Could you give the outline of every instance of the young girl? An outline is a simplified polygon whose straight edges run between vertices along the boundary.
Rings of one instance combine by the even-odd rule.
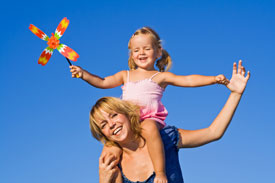
[[[101,78],[88,72],[77,66],[70,66],[72,75],[72,77],[79,77],[95,87],[104,89],[117,87],[118,86],[123,85],[122,90],[123,90],[122,99],[131,101],[137,104],[141,107],[140,114],[141,118],[142,134],[148,144],[148,149],[153,165],[156,177],[155,175],[154,183],[162,183],[168,182],[165,173],[165,165],[163,145],[159,132],[165,125],[164,121],[168,113],[166,109],[161,102],[162,95],[166,87],[170,85],[185,87],[193,87],[204,86],[218,83],[221,84],[228,84],[229,81],[226,79],[224,75],[212,76],[192,75],[184,76],[178,75],[168,72],[172,62],[168,52],[162,48],[160,37],[155,31],[148,27],[143,27],[135,32],[129,41],[128,46],[130,53],[128,63],[130,71],[121,71],[111,76]],[[120,135],[121,128],[119,127],[112,131],[113,138]],[[102,124],[101,128],[104,129],[106,124]],[[108,147],[105,146],[103,151],[107,151]],[[159,71],[155,70],[155,65],[158,67]]]

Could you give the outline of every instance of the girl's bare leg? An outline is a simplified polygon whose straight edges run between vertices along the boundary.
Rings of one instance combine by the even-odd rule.
[[[159,131],[160,127],[157,121],[146,119],[141,123],[142,131],[142,135],[146,140],[147,145],[149,154],[153,164],[154,169],[156,176],[154,180],[155,183],[166,183],[167,179],[165,171],[165,154],[162,140]]]

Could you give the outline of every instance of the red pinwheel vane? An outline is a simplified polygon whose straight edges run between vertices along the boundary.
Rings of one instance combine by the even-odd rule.
[[[65,57],[70,65],[71,65],[70,59],[71,60],[76,62],[79,57],[79,56],[74,50],[67,46],[63,44],[62,43],[61,45],[59,40],[62,36],[67,28],[69,24],[69,21],[65,16],[59,24],[54,34],[52,32],[52,36],[50,38],[42,31],[35,26],[31,24],[30,25],[29,29],[37,36],[42,39],[42,40],[47,41],[48,46],[42,53],[39,58],[38,63],[39,64],[40,64],[43,66],[47,64],[53,53],[53,50],[56,49]]]

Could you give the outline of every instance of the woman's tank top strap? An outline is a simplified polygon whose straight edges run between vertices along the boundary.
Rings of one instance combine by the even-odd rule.
[[[154,74],[148,79],[152,80],[153,78],[154,77],[160,73],[161,72],[158,72]]]

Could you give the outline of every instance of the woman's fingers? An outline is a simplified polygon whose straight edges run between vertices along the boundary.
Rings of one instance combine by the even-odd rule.
[[[248,81],[250,77],[250,71],[248,71],[247,74],[246,78],[245,76],[246,81]]]
[[[236,73],[241,74],[242,70],[242,62],[243,61],[239,60],[238,67],[238,72]]]
[[[114,162],[115,164],[116,157],[113,155],[109,155],[106,159],[105,161],[107,165],[110,165],[108,166],[113,167]]]
[[[116,165],[117,164],[115,160],[118,158],[115,158],[115,156],[111,154],[106,154],[101,156],[100,156],[99,160],[99,164],[100,164],[102,168],[105,168],[109,170],[113,169]]]
[[[242,65],[242,69],[241,73],[244,77],[245,75],[245,69]]]
[[[233,64],[233,67],[232,76],[236,74],[237,74],[237,65],[235,61]]]
[[[110,169],[113,169],[116,165],[117,164],[116,161],[112,160],[114,161],[110,161],[112,162],[108,165]]]

